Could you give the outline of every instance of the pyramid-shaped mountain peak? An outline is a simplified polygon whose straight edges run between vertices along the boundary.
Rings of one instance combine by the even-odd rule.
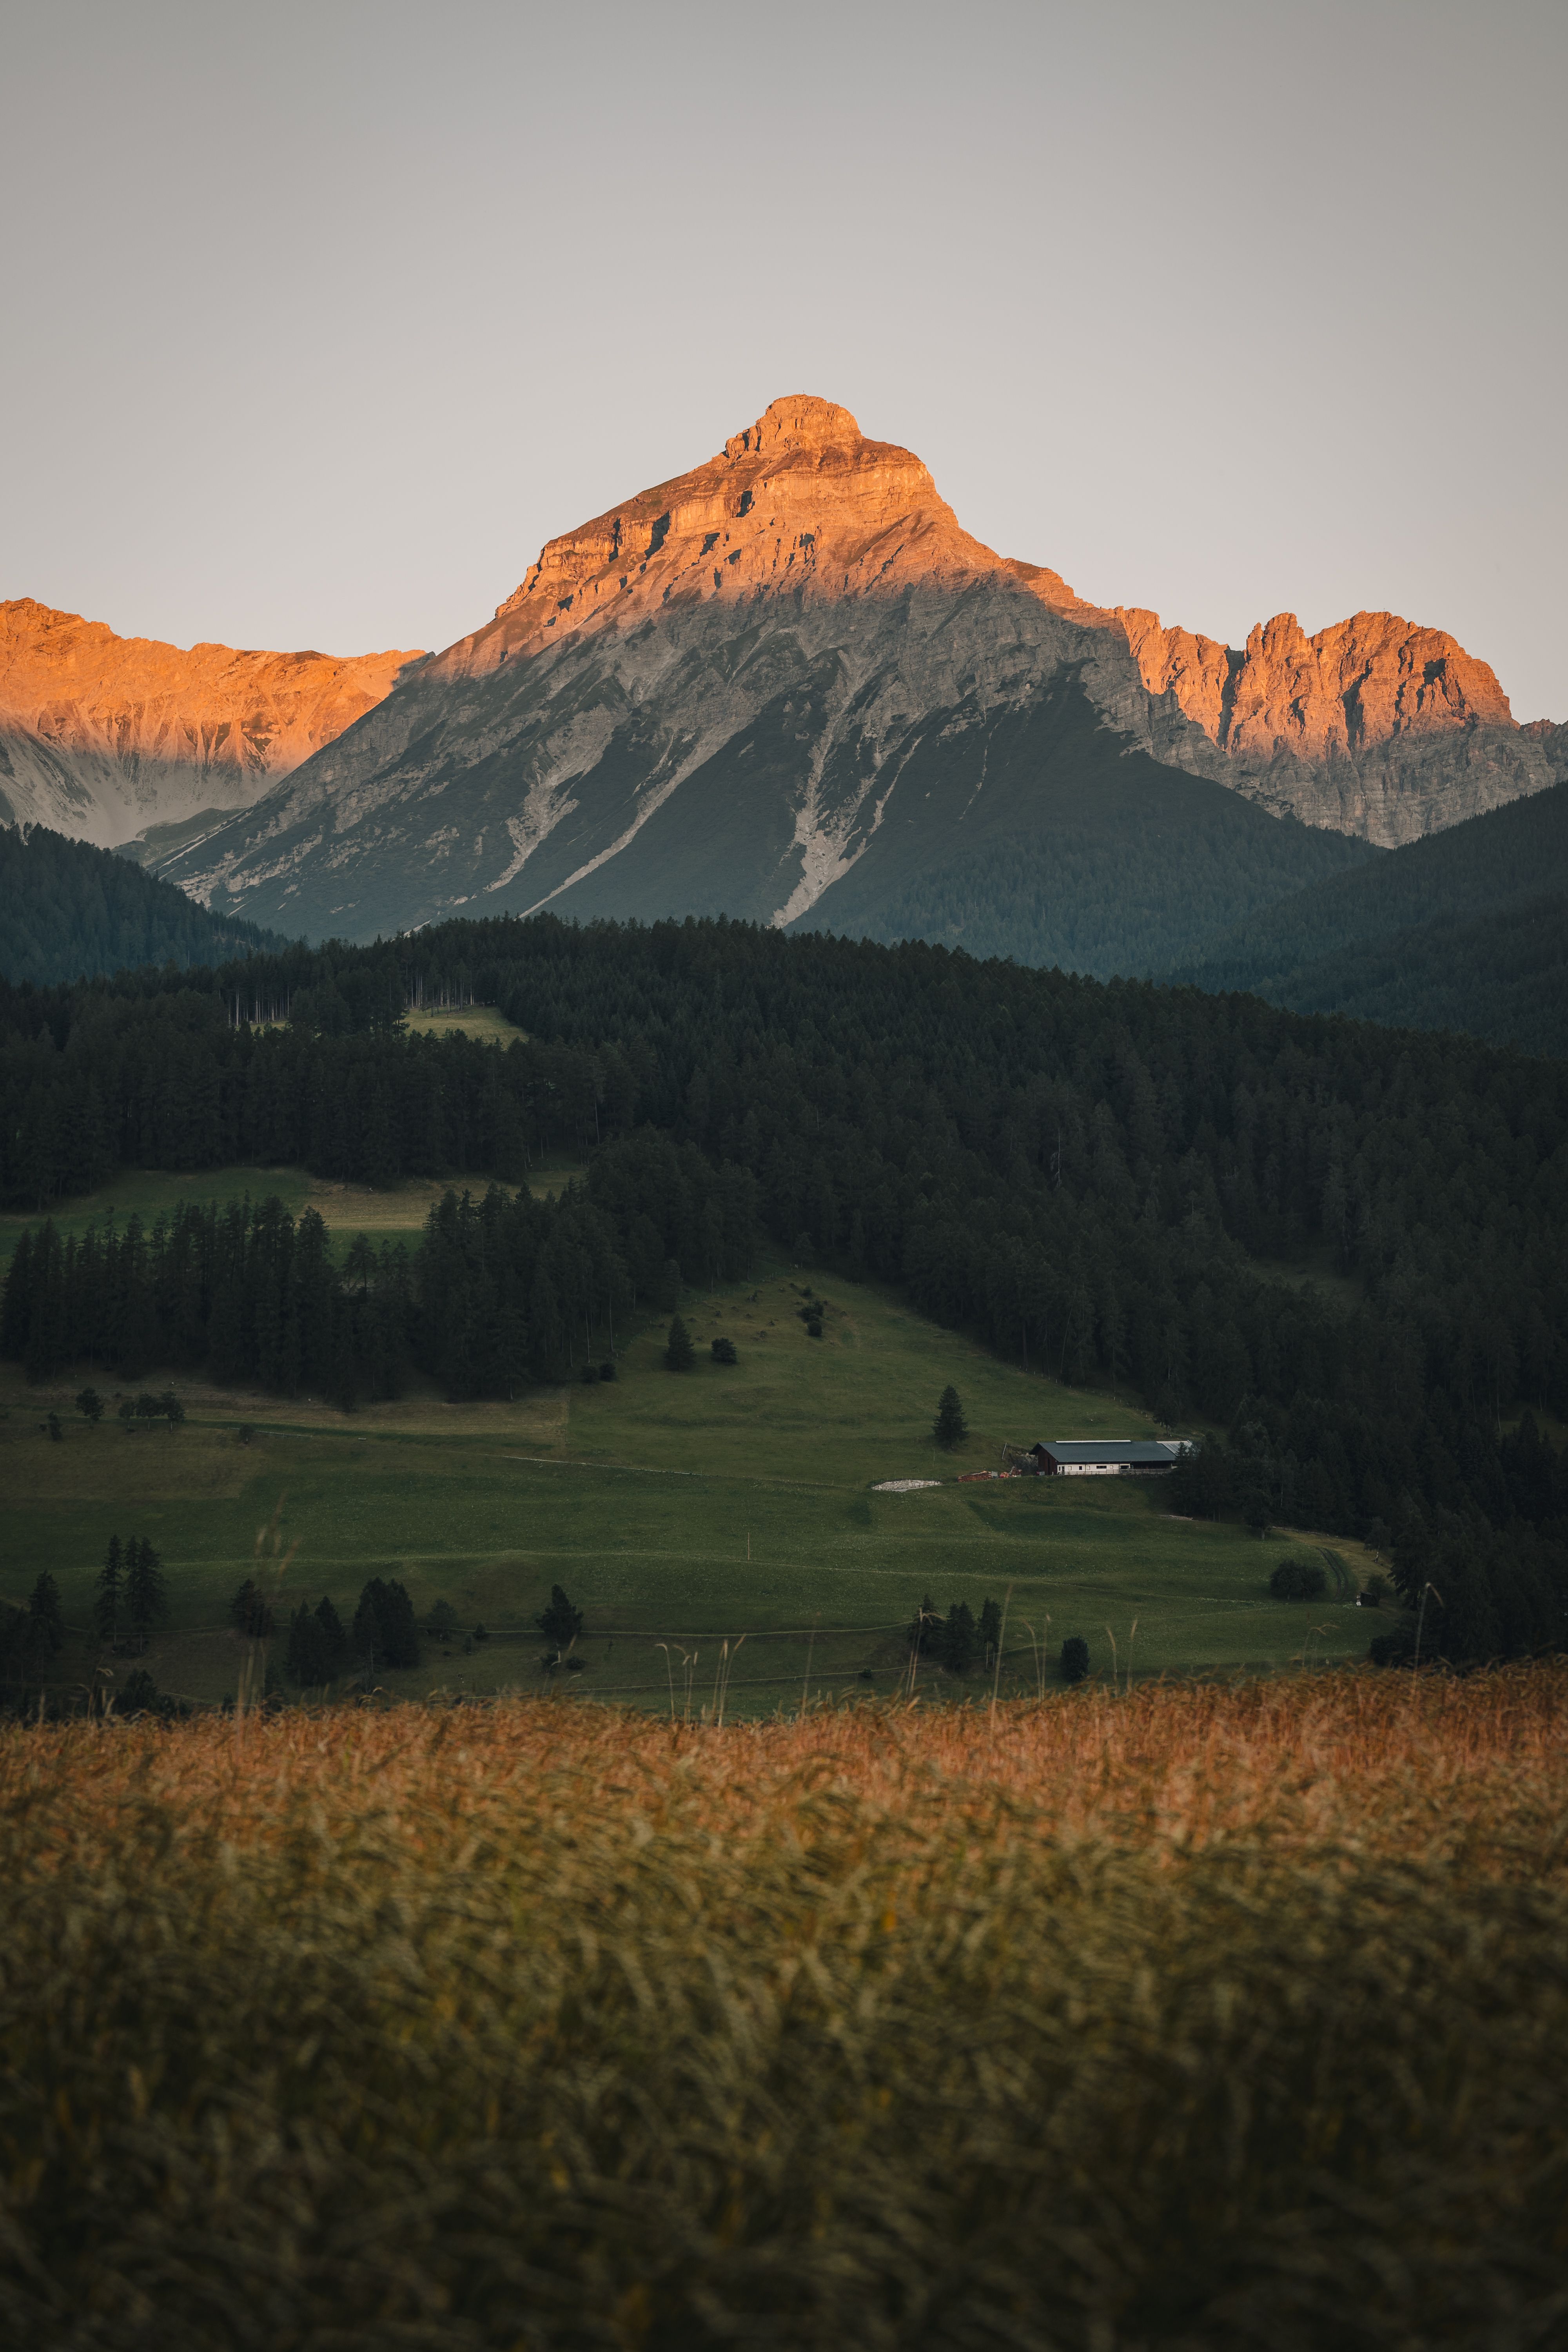
[[[868,439],[849,410],[815,394],[791,394],[773,401],[756,421],[728,439],[721,452],[682,476],[665,481],[551,541],[490,625],[442,657],[456,669],[488,668],[527,646],[542,646],[605,624],[622,628],[669,609],[758,599],[896,594],[933,575],[994,573],[1009,567],[963,530],[917,456],[895,445]]]

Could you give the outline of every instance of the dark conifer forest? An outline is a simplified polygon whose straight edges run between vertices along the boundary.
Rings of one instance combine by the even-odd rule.
[[[1214,990],[1245,989],[1298,1012],[1335,1011],[1390,1024],[1457,1029],[1534,1054],[1568,1053],[1568,783],[1560,783],[1301,888],[1185,956],[1173,976]]]
[[[43,985],[148,965],[184,967],[281,944],[273,935],[248,922],[214,916],[176,887],[155,878],[117,854],[36,825],[26,829],[0,824],[0,977]]]
[[[1453,1037],[1284,1014],[1255,1000],[1030,971],[918,945],[891,948],[713,921],[576,928],[541,918],[451,925],[369,949],[302,949],[178,976],[147,972],[55,990],[0,987],[0,1181],[7,1205],[40,1213],[5,1290],[3,1348],[40,1377],[74,1364],[178,1365],[353,1399],[388,1391],[413,1364],[461,1397],[500,1393],[598,1361],[629,1313],[675,1302],[669,1285],[739,1275],[762,1239],[803,1263],[897,1283],[921,1311],[1041,1371],[1136,1392],[1171,1426],[1197,1417],[1226,1433],[1174,1481],[1182,1507],[1339,1529],[1390,1544],[1406,1580],[1444,1544],[1478,1580],[1477,1639],[1521,1648],[1560,1638],[1568,1469],[1536,1421],[1568,1417],[1568,1069]],[[453,1180],[418,1248],[331,1254],[321,1221],[263,1202],[61,1239],[49,1207],[127,1166],[192,1171],[231,1163],[299,1162],[325,1176],[382,1186],[411,1172]],[[528,1037],[507,1047],[405,1033],[405,1006],[441,987],[497,1005]],[[554,1203],[466,1187],[475,1171],[517,1183],[542,1150],[583,1153],[587,1175]],[[1528,1555],[1528,1596],[1500,1605],[1489,1585]]]

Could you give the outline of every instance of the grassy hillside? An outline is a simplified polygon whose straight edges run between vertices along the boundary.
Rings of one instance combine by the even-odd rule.
[[[1334,1012],[1409,1026],[1453,1028],[1532,1053],[1568,1052],[1568,784],[1562,784],[1383,856],[1363,869],[1317,883],[1210,941],[1173,975],[1212,991],[1246,990],[1297,1012]]]
[[[1568,2287],[1562,2189],[1568,2056],[1565,1672],[1553,1665],[1450,1681],[1324,1675],[1277,1685],[1092,1692],[985,1711],[860,1706],[718,1732],[543,1703],[147,1727],[0,1730],[0,2127],[6,2143],[0,2303],[15,2343],[321,2344],[714,2352],[725,2347],[1200,2347],[1217,2352],[1542,2347],[1559,2341]]]
[[[34,825],[26,831],[0,825],[0,978],[41,986],[142,966],[216,964],[229,957],[280,947],[281,938],[247,922],[214,917],[180,889],[144,872],[115,854]]]
[[[587,1615],[574,1696],[613,1696],[644,1706],[686,1706],[681,1647],[691,1656],[691,1707],[710,1702],[721,1642],[747,1641],[732,1664],[731,1709],[763,1713],[816,1691],[895,1688],[907,1669],[906,1627],[928,1593],[940,1608],[1012,1597],[1003,1689],[1032,1689],[1068,1633],[1087,1637],[1097,1672],[1230,1671],[1362,1656],[1375,1622],[1350,1605],[1373,1560],[1346,1538],[1285,1536],[1265,1546],[1238,1527],[1172,1518],[1158,1481],[957,1481],[1039,1435],[1150,1435],[1153,1426],[1133,1403],[1044,1381],[924,1320],[880,1287],[832,1281],[823,1339],[813,1340],[799,1318],[804,1276],[783,1268],[757,1283],[687,1295],[699,1362],[683,1377],[664,1370],[662,1322],[631,1339],[614,1381],[533,1393],[516,1404],[449,1405],[426,1393],[347,1417],[324,1405],[180,1386],[191,1418],[178,1433],[85,1427],[70,1412],[76,1376],[47,1390],[0,1389],[0,1478],[10,1505],[0,1596],[20,1601],[42,1568],[57,1576],[74,1637],[59,1674],[79,1683],[100,1655],[87,1632],[92,1581],[111,1533],[149,1535],[165,1559],[174,1617],[143,1662],[162,1690],[207,1701],[235,1691],[244,1653],[226,1610],[247,1575],[262,1575],[279,1615],[328,1591],[346,1621],[367,1578],[400,1578],[422,1616],[439,1599],[491,1637],[475,1650],[429,1648],[422,1668],[382,1678],[398,1695],[539,1687],[542,1643],[531,1622],[558,1581]],[[1280,1552],[1306,1542],[1325,1560],[1329,1598],[1310,1611],[1274,1603],[1264,1588]],[[973,1434],[957,1455],[938,1454],[930,1437],[938,1395],[950,1380],[961,1390]],[[708,1343],[721,1333],[736,1340],[737,1366],[715,1364]],[[903,1477],[944,1482],[901,1495],[871,1488]],[[52,1406],[68,1424],[58,1444],[42,1427]],[[924,1691],[948,1687],[936,1669],[921,1669]]]

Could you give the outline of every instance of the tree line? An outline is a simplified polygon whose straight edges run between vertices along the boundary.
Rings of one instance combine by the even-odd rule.
[[[148,1226],[136,1214],[63,1235],[51,1220],[20,1236],[0,1299],[0,1351],[39,1381],[88,1362],[133,1379],[158,1363],[289,1394],[320,1394],[345,1407],[398,1394],[411,1367],[437,1379],[452,1399],[513,1395],[530,1381],[552,1381],[610,1361],[637,1306],[671,1304],[684,1277],[721,1281],[748,1268],[758,1233],[757,1185],[745,1171],[711,1167],[698,1150],[645,1132],[606,1150],[591,1192],[574,1185],[546,1201],[493,1185],[479,1199],[449,1190],[432,1209],[416,1246],[355,1238],[338,1257],[322,1218],[310,1207],[294,1218],[277,1196],[224,1205],[183,1203]],[[184,1411],[173,1394],[143,1401],[174,1425]],[[120,1409],[129,1426],[142,1409],[128,1401]]]

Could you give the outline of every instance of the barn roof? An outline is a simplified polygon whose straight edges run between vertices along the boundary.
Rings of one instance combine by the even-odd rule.
[[[1035,1450],[1046,1454],[1059,1465],[1125,1465],[1129,1466],[1169,1466],[1182,1451],[1178,1442],[1152,1441],[1038,1441]]]

